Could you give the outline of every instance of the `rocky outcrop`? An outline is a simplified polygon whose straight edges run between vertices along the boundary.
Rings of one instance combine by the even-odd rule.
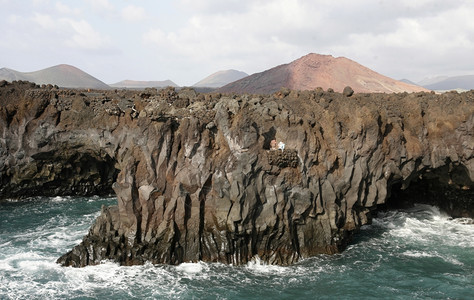
[[[81,243],[57,261],[63,265],[80,266],[96,264],[107,258],[125,265],[140,264],[145,262],[173,264],[199,260],[241,264],[258,255],[263,261],[274,264],[289,264],[320,253],[336,253],[344,249],[353,233],[369,221],[380,205],[394,205],[417,201],[436,203],[456,216],[473,216],[474,162],[474,92],[435,95],[430,93],[396,94],[341,94],[319,89],[301,92],[282,90],[270,96],[202,94],[186,89],[177,92],[171,88],[160,91],[150,89],[144,92],[116,91],[90,93],[37,88],[26,83],[4,83],[0,84],[0,124],[2,128],[0,178],[2,182],[1,197],[10,197],[11,191],[21,191],[18,181],[24,186],[42,186],[43,191],[55,188],[46,184],[46,171],[24,173],[35,165],[59,162],[61,171],[74,156],[71,170],[84,170],[65,174],[63,178],[78,176],[91,187],[107,185],[113,177],[113,188],[117,196],[117,206],[105,207]],[[272,140],[284,142],[285,150],[270,150]],[[65,185],[78,186],[77,179],[67,179]],[[52,174],[62,174],[52,167]]]
[[[104,133],[94,128],[100,116],[92,117],[93,111],[83,109],[89,103],[83,101],[84,95],[74,91],[60,90],[50,85],[41,89],[35,84],[21,81],[11,84],[1,80],[0,85],[0,199],[11,198],[20,198],[41,195],[47,196],[108,194],[113,193],[111,187],[117,176],[118,172],[113,154],[106,151],[104,145],[98,144],[98,135]],[[113,122],[103,126],[113,126]],[[100,120],[108,123],[109,119]]]

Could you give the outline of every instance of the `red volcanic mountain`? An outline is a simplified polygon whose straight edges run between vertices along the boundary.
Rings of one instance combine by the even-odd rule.
[[[429,91],[424,88],[395,80],[380,74],[344,57],[335,58],[330,55],[309,54],[288,64],[281,65],[260,73],[254,74],[229,84],[218,90],[222,92],[269,94],[277,91],[283,87],[296,90],[311,90],[321,86],[324,89],[332,88],[336,91],[342,92],[345,86],[350,86],[356,92],[383,92],[387,93],[402,92],[410,92]]]

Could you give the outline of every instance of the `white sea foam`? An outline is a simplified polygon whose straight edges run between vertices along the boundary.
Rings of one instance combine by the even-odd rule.
[[[409,250],[402,253],[402,254],[406,256],[413,257],[435,257],[438,256],[431,253],[428,253],[424,251],[413,251]]]
[[[47,269],[50,268],[52,263],[42,258],[38,259],[29,259],[20,261],[19,260],[17,264],[17,268],[22,270],[22,272],[26,273],[30,273],[40,271],[42,272]]]
[[[448,244],[451,244],[463,247],[474,247],[474,225],[471,219],[467,218],[459,219],[453,219],[442,213],[435,207],[427,205],[416,205],[413,209],[402,211],[392,212],[384,216],[384,218],[374,220],[375,225],[388,229],[387,234],[393,238],[410,241],[421,244],[431,244],[444,241]]]
[[[87,201],[88,202],[90,203],[93,202],[103,199],[104,199],[104,198],[101,197],[97,195],[95,195],[90,197],[89,197]],[[117,198],[113,196],[109,196],[105,198],[105,199],[111,199],[115,199]]]
[[[22,252],[10,254],[7,254],[6,257],[0,260],[0,270],[4,271],[21,270],[33,270],[37,268],[38,264],[45,261],[45,257],[40,255],[36,252],[30,252]]]
[[[11,280],[7,282],[0,278],[0,294],[7,295],[9,299],[27,298],[31,295],[36,295],[33,299],[46,298],[60,298],[93,297],[99,291],[104,294],[112,296],[117,293],[136,297],[140,290],[140,286],[149,291],[152,286],[156,294],[166,298],[166,295],[178,295],[187,289],[177,282],[176,273],[171,273],[164,268],[147,264],[142,266],[124,267],[108,261],[96,266],[90,266],[82,268],[62,267],[57,264],[50,258],[45,258],[33,253],[22,253],[9,258],[5,268],[5,263],[0,260],[0,265],[2,273],[14,274],[23,280]],[[134,292],[130,292],[130,286],[135,286]],[[172,290],[168,290],[172,285],[176,285]]]
[[[271,265],[264,262],[257,256],[254,256],[252,260],[247,263],[246,267],[247,269],[257,273],[263,273],[282,274],[286,273],[289,271],[288,267],[281,266],[275,265]]]
[[[176,267],[176,270],[190,274],[194,274],[202,272],[204,263],[200,262],[196,263],[182,263]]]
[[[3,247],[10,245],[11,245],[11,241],[10,241],[0,244],[0,249]]]
[[[404,252],[401,254],[409,257],[420,258],[439,258],[448,263],[456,265],[461,266],[464,264],[458,260],[450,255],[445,255],[441,254],[436,251],[428,251],[430,252],[424,251],[408,250]]]
[[[57,196],[53,198],[52,197],[51,202],[63,202],[67,201],[71,199],[71,197],[67,197]]]

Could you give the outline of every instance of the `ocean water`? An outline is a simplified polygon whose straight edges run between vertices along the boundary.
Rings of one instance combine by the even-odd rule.
[[[34,198],[19,202],[0,203],[0,299],[381,299],[474,299],[474,226],[471,219],[450,219],[434,207],[419,204],[410,210],[384,212],[369,226],[363,227],[351,246],[342,254],[318,256],[288,267],[264,265],[257,258],[245,266],[238,267],[212,263],[184,263],[178,266],[155,265],[147,264],[142,266],[122,267],[110,262],[83,268],[61,267],[55,263],[56,259],[79,242],[99,213],[101,205],[110,205],[116,202],[115,198],[99,198],[56,197],[52,198]]]

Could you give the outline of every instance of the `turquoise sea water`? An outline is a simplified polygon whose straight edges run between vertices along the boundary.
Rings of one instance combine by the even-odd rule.
[[[221,264],[199,263],[187,263],[176,266],[151,265],[124,267],[109,262],[85,268],[64,268],[55,263],[56,259],[79,242],[99,213],[101,205],[115,204],[116,199],[95,197],[83,198],[56,197],[52,198],[35,198],[20,202],[0,203],[0,299],[382,299],[474,299],[474,226],[471,219],[450,219],[431,206],[419,205],[410,210],[385,212],[369,226],[365,226],[349,248],[341,254],[308,259],[289,267],[263,265],[258,259],[244,266],[236,267]]]

